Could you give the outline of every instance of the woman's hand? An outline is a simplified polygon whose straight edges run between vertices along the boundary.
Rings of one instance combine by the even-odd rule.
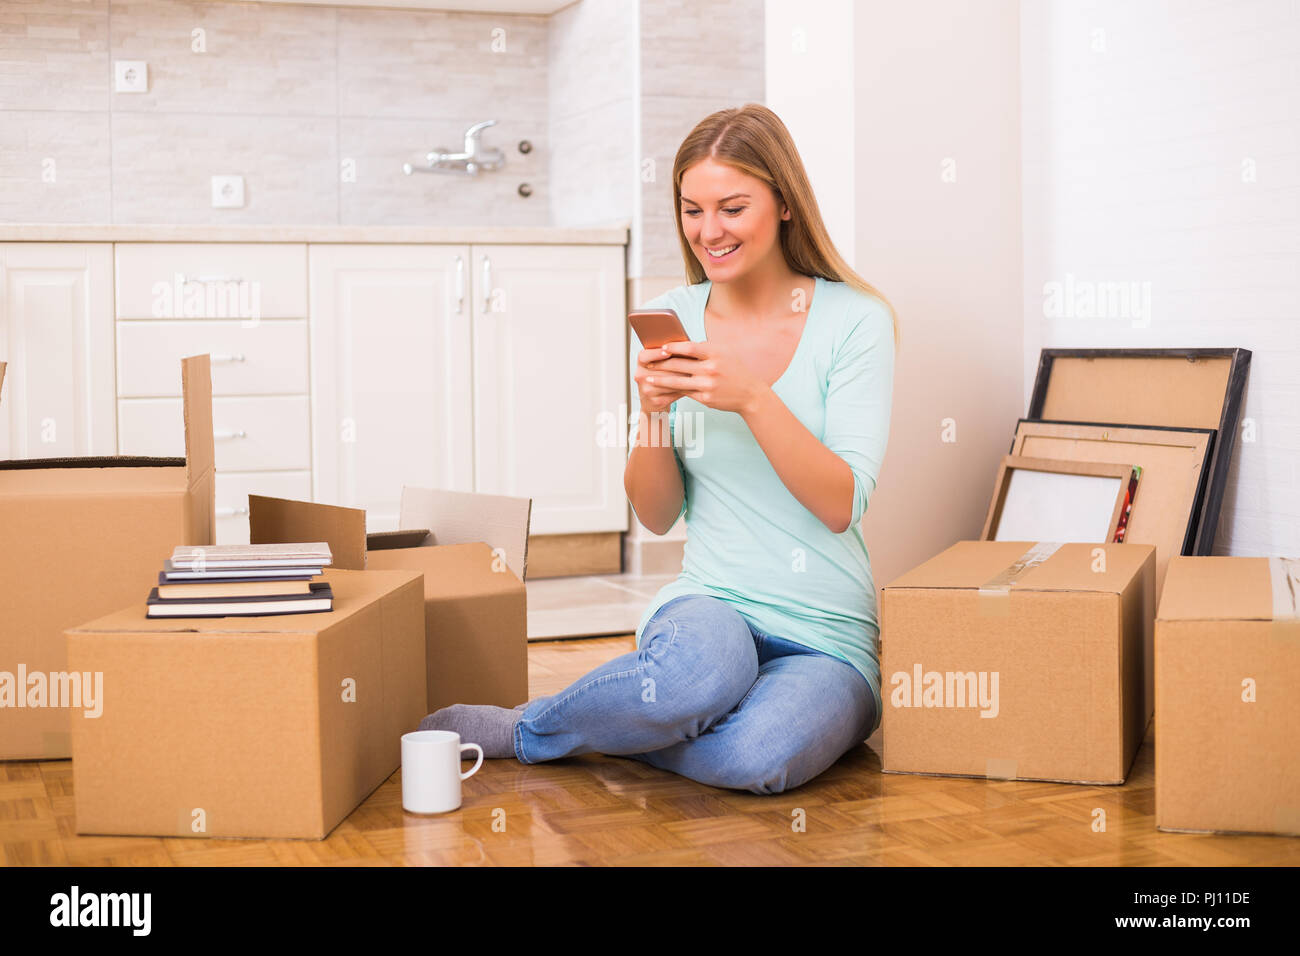
[[[655,363],[647,377],[653,386],[677,390],[675,394],[688,396],[711,408],[745,414],[769,387],[735,356],[711,343],[691,341],[676,341],[665,344],[672,356]]]
[[[641,349],[638,355],[638,364],[634,377],[639,393],[640,408],[646,412],[655,412],[667,410],[673,402],[687,393],[660,384],[661,373],[660,368],[667,359],[660,348]],[[653,384],[647,380],[652,377],[656,380]]]

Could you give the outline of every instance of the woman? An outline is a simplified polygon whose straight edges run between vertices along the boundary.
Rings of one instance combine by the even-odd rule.
[[[627,756],[717,787],[776,793],[798,786],[822,772],[879,726],[881,709],[875,589],[859,524],[878,477],[888,437],[896,328],[888,302],[844,263],[830,242],[793,141],[778,116],[759,104],[709,115],[684,141],[673,164],[674,208],[689,283],[658,297],[644,307],[673,307],[692,340],[653,350],[632,346],[630,359],[642,406],[625,473],[625,489],[639,520],[655,533],[666,533],[684,513],[688,531],[681,576],[660,590],[637,626],[637,649],[600,666],[558,693],[510,709],[457,704],[425,717],[421,729],[452,729],[493,756],[533,763],[590,752]]]

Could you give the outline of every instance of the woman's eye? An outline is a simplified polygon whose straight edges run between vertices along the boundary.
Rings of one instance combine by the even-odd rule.
[[[723,211],[733,215],[742,212],[745,207],[724,207]],[[685,215],[690,215],[692,216],[698,214],[700,210],[696,209],[689,209],[683,211]]]

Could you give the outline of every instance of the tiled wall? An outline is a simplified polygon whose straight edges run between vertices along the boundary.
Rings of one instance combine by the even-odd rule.
[[[674,220],[671,175],[675,154],[683,139],[696,124],[714,111],[765,100],[764,0],[641,0],[639,18],[638,169],[653,168],[653,181],[638,174],[640,193],[636,211],[640,226],[635,232],[628,257],[637,266],[630,274],[645,277],[646,299],[686,280]]]
[[[1214,554],[1295,555],[1300,547],[1300,323],[1297,312],[1300,293],[1300,129],[1296,115],[1300,49],[1300,7],[1292,0],[1173,4],[1055,1],[1023,4],[1022,46],[1025,288],[1024,386],[1027,401],[1041,347],[1243,347],[1253,351],[1240,430],[1232,458]],[[1046,307],[1045,282],[1066,283],[1130,283],[1140,306],[1129,316],[1059,317]]]
[[[287,224],[547,224],[549,220],[549,18],[321,6],[163,0],[5,0],[0,6],[0,221],[19,222]],[[459,152],[466,127],[487,118],[499,121],[483,133],[482,144],[506,152],[507,168],[477,177],[403,173],[401,167],[437,147]],[[150,90],[141,94],[114,93],[111,62],[122,59],[146,60]],[[247,204],[241,209],[211,209],[211,175],[243,174]],[[531,198],[517,194],[521,182],[532,186]],[[522,139],[534,147],[527,155],[517,149]]]
[[[585,0],[561,9],[550,18],[549,48],[550,154],[550,212],[553,225],[564,226],[631,218],[637,192],[635,177],[636,21],[636,0]]]
[[[689,128],[714,109],[763,98],[762,0],[581,0],[548,17],[301,5],[171,0],[5,0],[0,5],[0,222],[242,224],[475,224],[570,225],[634,220],[629,273],[680,282],[681,266],[671,215],[668,179],[675,150]],[[481,141],[506,153],[507,169],[472,177],[401,172],[434,147],[458,152],[468,125],[494,118]],[[238,210],[211,208],[211,175],[243,174],[247,204]],[[113,92],[113,60],[146,60],[150,86],[144,94]],[[654,159],[657,179],[643,183],[644,159]]]

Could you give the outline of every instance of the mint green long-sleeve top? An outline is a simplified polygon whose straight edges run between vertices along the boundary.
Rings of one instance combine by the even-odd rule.
[[[773,385],[773,391],[807,429],[850,466],[853,478],[852,516],[848,529],[837,535],[788,491],[740,414],[714,409],[686,396],[669,406],[669,435],[683,480],[686,538],[680,575],[659,590],[636,627],[638,649],[647,622],[662,605],[682,594],[707,594],[726,601],[759,630],[840,658],[859,670],[870,686],[876,702],[876,729],[882,716],[876,590],[860,523],[876,485],[887,445],[892,401],[894,346],[892,321],[885,303],[846,284],[817,277],[802,336],[788,368]],[[675,309],[691,341],[705,341],[704,315],[712,281],[675,288],[640,307]],[[629,372],[634,373],[641,343],[630,333]],[[639,397],[633,382],[633,403]]]

